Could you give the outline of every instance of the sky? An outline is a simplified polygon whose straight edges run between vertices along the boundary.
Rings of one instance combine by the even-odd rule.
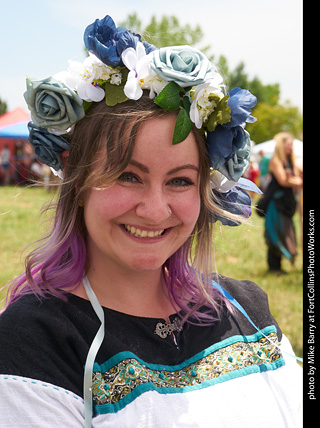
[[[164,15],[178,17],[181,26],[188,23],[193,27],[199,24],[204,34],[201,46],[211,45],[210,52],[217,58],[221,55],[225,56],[231,69],[243,61],[245,65],[245,71],[250,78],[257,77],[265,84],[280,83],[281,103],[287,100],[302,111],[302,0],[161,0],[157,1],[133,0],[18,0],[14,1],[0,0],[1,9],[0,24],[1,47],[0,88],[0,99],[6,102],[9,111],[19,106],[28,109],[23,97],[26,76],[41,79],[67,69],[69,59],[83,61],[83,30],[96,19],[101,19],[106,15],[110,15],[118,25],[131,13],[136,12],[143,24],[148,25],[153,15],[160,19]]]

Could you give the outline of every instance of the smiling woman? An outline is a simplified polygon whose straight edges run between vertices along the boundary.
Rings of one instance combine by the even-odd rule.
[[[271,315],[266,294],[252,282],[234,280],[214,273],[213,242],[214,222],[235,226],[250,216],[250,198],[244,189],[260,191],[241,176],[248,164],[251,140],[243,125],[255,120],[250,114],[256,100],[250,92],[237,88],[226,94],[221,76],[203,54],[187,46],[158,50],[127,30],[116,26],[110,16],[89,25],[85,33],[87,47],[93,50],[83,64],[71,64],[68,71],[47,79],[28,82],[25,96],[32,113],[30,140],[36,152],[62,179],[51,232],[26,259],[26,271],[10,284],[6,306],[0,318],[0,427],[21,426],[27,421],[30,426],[100,427],[105,426],[152,428],[193,426],[198,428],[261,427],[300,427],[299,367],[293,359],[290,344]]]
[[[153,271],[154,279],[149,283],[162,284],[162,265],[184,244],[195,229],[200,210],[199,177],[199,156],[195,137],[191,133],[183,143],[173,146],[171,141],[176,118],[176,114],[171,114],[167,117],[149,119],[142,125],[137,133],[131,159],[124,171],[113,186],[102,191],[97,189],[87,192],[84,201],[84,218],[87,234],[87,248],[89,259],[88,277],[98,284],[93,278],[98,272],[103,278],[115,269],[109,266],[115,263],[118,275],[122,272],[126,277],[131,270]],[[108,302],[109,308],[112,301],[118,299],[116,291],[110,289],[110,294],[103,291],[99,300]],[[145,306],[141,301],[141,308],[133,309],[132,298],[128,298],[129,307],[125,311],[136,311],[141,315],[145,313]],[[161,317],[166,318],[174,310],[169,305],[168,313],[163,313]],[[158,292],[152,306],[157,307]],[[153,292],[150,285],[144,293]],[[120,307],[112,307],[116,309],[124,309],[122,302]],[[102,266],[97,266],[99,259]],[[135,289],[131,288],[133,294]]]

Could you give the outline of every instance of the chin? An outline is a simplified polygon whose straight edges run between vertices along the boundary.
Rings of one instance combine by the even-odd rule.
[[[128,264],[131,268],[132,270],[137,271],[143,272],[144,271],[154,271],[160,269],[163,265],[167,259],[168,258],[160,258],[156,256],[149,256],[151,257],[135,258],[135,259],[128,262]]]

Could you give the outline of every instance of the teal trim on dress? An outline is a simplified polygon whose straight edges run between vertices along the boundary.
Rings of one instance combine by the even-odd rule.
[[[93,371],[95,372],[98,371],[105,372],[109,370],[120,362],[126,359],[133,358],[137,360],[142,364],[147,367],[154,370],[159,370],[174,371],[182,369],[190,364],[203,358],[207,356],[220,349],[238,342],[242,342],[246,343],[251,342],[256,342],[264,336],[259,332],[255,333],[255,334],[248,336],[239,335],[233,336],[215,344],[204,350],[189,359],[178,365],[173,366],[153,364],[147,363],[139,358],[133,353],[126,351],[118,353],[102,364],[94,363]],[[260,331],[266,335],[272,333],[276,333],[277,331],[275,326],[268,326],[261,330]]]
[[[269,326],[250,336],[237,335],[215,344],[178,365],[172,366],[146,363],[130,352],[123,352],[116,355],[101,365],[95,363],[92,386],[93,391],[94,409],[96,414],[116,413],[131,403],[144,392],[153,391],[162,394],[184,393],[204,388],[233,379],[255,373],[259,373],[277,369],[286,364],[278,348],[275,326]]]
[[[275,370],[285,365],[283,358],[281,358],[272,363],[258,366],[259,365],[254,365],[222,375],[216,379],[212,379],[195,385],[183,387],[178,389],[173,387],[157,387],[152,383],[146,383],[137,387],[128,395],[120,401],[114,404],[98,405],[94,405],[94,410],[97,415],[112,413],[116,413],[124,408],[145,392],[155,391],[161,394],[168,394],[185,393],[206,388],[211,386],[254,373],[262,373],[271,370]]]

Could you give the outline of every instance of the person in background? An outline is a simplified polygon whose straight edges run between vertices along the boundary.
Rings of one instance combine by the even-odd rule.
[[[285,273],[282,269],[281,262],[283,256],[290,260],[293,264],[297,252],[296,235],[293,220],[293,216],[296,211],[297,204],[296,197],[296,193],[303,186],[302,173],[296,163],[293,148],[293,136],[287,132],[280,132],[273,138],[276,142],[274,154],[269,164],[269,171],[271,176],[271,180],[264,196],[268,199],[265,220],[265,237],[267,245],[267,261],[270,272]]]
[[[226,95],[222,77],[202,52],[189,46],[174,46],[157,49],[129,30],[116,26],[111,16],[88,25],[84,33],[85,44],[90,54],[83,63],[71,64],[69,71],[43,80],[28,80],[25,98],[31,111],[30,140],[40,161],[51,167],[61,178],[60,192],[53,206],[54,214],[51,231],[27,257],[25,272],[11,283],[5,308],[0,318],[0,427],[55,427],[192,428],[301,428],[302,368],[297,364],[289,341],[271,314],[266,293],[251,281],[231,279],[214,272],[213,240],[216,222],[236,227],[251,215],[251,200],[244,189],[259,191],[254,184],[242,177],[250,159],[250,136],[244,128],[246,122],[255,122],[251,114],[257,98],[247,90],[235,87]]]
[[[264,192],[268,185],[270,180],[269,167],[269,163],[271,158],[270,156],[266,156],[263,150],[259,150],[260,159],[259,163],[260,177],[259,186],[262,191],[263,192]]]
[[[23,182],[24,180],[24,174],[25,176],[24,169],[25,169],[23,163],[26,156],[24,152],[24,141],[20,139],[16,141],[15,142],[15,176],[14,178],[15,184],[19,184]]]
[[[250,159],[249,167],[248,168],[243,175],[243,176],[257,185],[259,184],[259,169],[257,163]],[[252,199],[254,198],[255,192],[251,192],[249,193]]]
[[[4,146],[1,152],[0,159],[1,157],[1,164],[3,180],[3,184],[6,186],[10,184],[10,167],[11,153],[7,144],[4,144]]]

